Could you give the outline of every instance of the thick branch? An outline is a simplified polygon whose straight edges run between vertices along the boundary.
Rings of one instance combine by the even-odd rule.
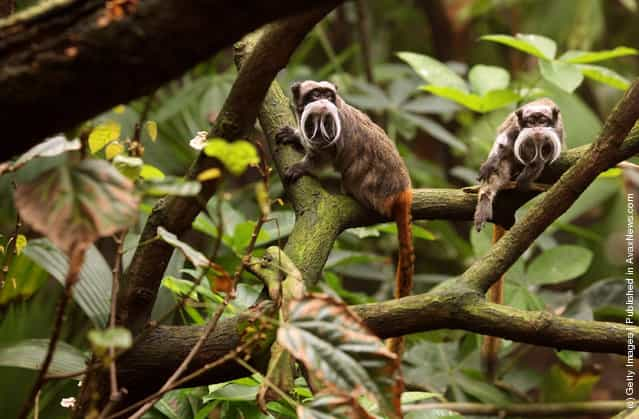
[[[353,306],[351,308],[360,315],[368,327],[381,338],[385,338],[444,328],[453,328],[497,336],[514,341],[555,348],[591,352],[601,352],[625,354],[628,333],[639,334],[639,327],[629,327],[615,323],[576,320],[557,316],[547,312],[531,312],[485,302],[482,295],[475,293],[440,295],[423,294],[385,302]],[[160,326],[142,339],[119,364],[118,370],[120,383],[128,389],[142,389],[146,392],[151,392],[161,385],[188,352],[203,328],[196,326]],[[205,352],[199,353],[192,370],[223,355],[237,347],[240,337],[239,319],[235,317],[220,321],[215,334],[206,341]],[[189,385],[219,382],[248,375],[247,371],[230,362],[205,374]],[[256,366],[264,371],[268,348],[263,348],[253,354]]]
[[[134,13],[104,26],[98,22],[105,13],[104,0],[57,0],[0,21],[0,88],[0,122],[5,136],[12,139],[4,145],[0,154],[0,162],[28,149],[44,136],[69,129],[81,122],[120,103],[124,103],[150,92],[237,40],[243,35],[272,20],[323,6],[334,7],[339,0],[321,0],[309,2],[287,0],[272,2],[256,0],[212,1],[192,0],[149,0],[138,2]]]
[[[280,69],[286,65],[290,56],[305,35],[331,8],[336,2],[332,2],[330,6],[322,6],[300,17],[289,18],[270,25],[261,32],[260,44],[255,53],[246,58],[246,65],[241,69],[220,113],[213,131],[214,135],[232,140],[247,136],[253,126],[266,91]],[[214,193],[217,187],[217,182],[206,182],[197,197],[170,197],[158,203],[147,221],[140,239],[141,245],[137,248],[126,275],[126,287],[118,304],[121,308],[118,314],[119,322],[137,333],[148,321],[162,276],[173,250],[171,246],[161,241],[151,241],[156,234],[157,227],[161,226],[178,235],[188,229],[197,214]],[[194,178],[203,170],[218,164],[216,160],[207,157],[202,153],[191,168],[187,177]]]

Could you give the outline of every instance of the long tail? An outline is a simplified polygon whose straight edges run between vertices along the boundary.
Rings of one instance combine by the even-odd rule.
[[[410,295],[413,285],[414,261],[414,253],[411,224],[412,220],[411,212],[412,200],[412,190],[408,189],[397,195],[393,208],[393,215],[397,223],[399,247],[399,258],[396,276],[395,298],[399,298]],[[403,345],[404,341],[402,337],[389,339],[389,348],[394,352],[400,356],[403,351]]]
[[[496,376],[499,350],[501,345],[501,340],[497,337],[485,335],[480,351],[480,354],[483,368],[489,378],[494,379]],[[499,304],[503,304],[504,292],[504,275],[502,275],[497,282],[492,285],[489,291],[488,301]],[[506,230],[498,224],[494,224],[493,235],[492,241],[493,245],[504,235]]]

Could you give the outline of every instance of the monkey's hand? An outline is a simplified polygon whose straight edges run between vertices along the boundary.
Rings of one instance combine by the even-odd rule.
[[[483,181],[487,181],[492,173],[497,172],[497,159],[491,157],[483,163],[480,167],[479,171],[478,180]]]
[[[302,161],[287,168],[284,172],[283,176],[284,183],[291,184],[297,181],[299,178],[307,173],[307,169]]]
[[[293,128],[289,126],[285,126],[278,131],[275,136],[276,143],[279,145],[291,145],[299,151],[303,149],[301,142],[301,139],[298,132]]]

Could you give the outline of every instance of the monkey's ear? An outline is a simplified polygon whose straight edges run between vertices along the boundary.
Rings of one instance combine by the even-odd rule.
[[[520,109],[516,110],[515,114],[516,114],[518,121],[518,122],[520,126],[523,125],[523,111],[520,107]]]
[[[553,125],[556,125],[557,119],[559,115],[560,111],[558,107],[554,106],[552,108],[552,115]]]
[[[291,85],[291,91],[294,99],[295,99],[299,98],[300,94],[301,84],[301,82],[296,82]]]
[[[330,82],[330,83],[333,87],[335,92],[339,91],[338,90],[338,86],[334,83]]]

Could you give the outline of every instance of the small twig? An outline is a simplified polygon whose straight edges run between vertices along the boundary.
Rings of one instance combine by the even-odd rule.
[[[46,373],[53,359],[54,352],[61,333],[65,310],[72,296],[72,289],[77,279],[84,260],[86,246],[78,245],[71,249],[68,272],[66,278],[64,292],[60,298],[57,311],[52,334],[49,343],[45,359],[40,369],[34,386],[30,394],[24,404],[18,417],[20,419],[26,419],[31,409],[33,403],[46,380]]]
[[[292,406],[296,406],[299,404],[277,386],[273,383],[267,377],[262,374],[255,368],[241,358],[237,356],[234,357],[235,362],[236,362],[252,373],[258,376],[262,379],[264,383],[274,391],[284,400]]]

